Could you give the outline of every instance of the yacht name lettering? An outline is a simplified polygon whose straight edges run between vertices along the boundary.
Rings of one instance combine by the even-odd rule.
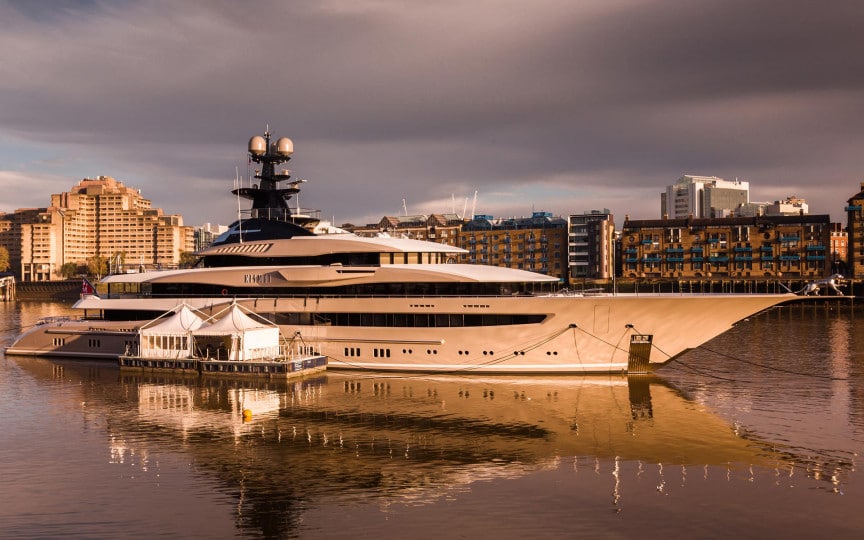
[[[271,283],[272,277],[270,274],[244,274],[244,283],[247,284],[254,283],[258,284],[265,283]]]

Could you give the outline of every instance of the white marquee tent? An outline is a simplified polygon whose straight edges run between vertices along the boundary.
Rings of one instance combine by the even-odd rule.
[[[275,324],[254,319],[242,311],[240,307],[235,304],[230,307],[225,314],[214,323],[202,326],[192,332],[196,343],[196,350],[199,356],[221,360],[229,360],[238,361],[262,359],[271,359],[279,356],[280,331]]]
[[[205,325],[203,319],[193,312],[187,305],[183,304],[171,315],[151,321],[139,329],[139,355],[148,358],[162,358],[171,359],[190,358],[193,353],[193,348],[192,332]]]

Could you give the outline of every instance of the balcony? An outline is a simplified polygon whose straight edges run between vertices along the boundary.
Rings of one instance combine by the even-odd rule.
[[[814,245],[810,246],[806,246],[806,250],[809,251],[823,251],[826,249],[825,246],[821,245]]]
[[[752,252],[752,247],[736,247],[732,249],[734,250],[733,251],[740,253],[748,252]]]
[[[710,263],[717,263],[726,262],[730,261],[728,256],[712,256],[708,258]]]
[[[682,248],[674,248],[670,247],[665,250],[666,253],[684,253],[684,249]]]
[[[800,255],[795,254],[797,255],[781,255],[778,260],[785,261],[799,261],[800,259]]]
[[[703,252],[703,247],[699,246],[693,246],[695,247],[691,247],[690,251],[693,252]]]

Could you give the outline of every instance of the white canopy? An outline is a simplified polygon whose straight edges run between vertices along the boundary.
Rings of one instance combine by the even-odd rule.
[[[214,323],[200,327],[192,332],[199,351],[204,351],[204,355],[220,359],[237,361],[270,358],[279,356],[279,347],[280,335],[278,327],[272,323],[256,320],[244,313],[238,305],[232,305],[225,315]]]
[[[192,342],[191,335],[194,330],[198,329],[204,324],[203,320],[184,304],[171,315],[166,317],[154,320],[139,329],[140,356],[150,358],[188,358],[192,356]]]
[[[188,307],[184,304],[170,316],[161,319],[157,319],[141,327],[140,331],[142,335],[188,335],[188,333],[201,327],[205,322]]]

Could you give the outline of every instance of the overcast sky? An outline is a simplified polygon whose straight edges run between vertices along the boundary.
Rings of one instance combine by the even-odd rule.
[[[182,213],[186,224],[228,223],[236,217],[236,200],[230,194],[236,171],[248,181],[247,139],[266,130],[294,139],[295,157],[287,165],[296,179],[307,179],[300,203],[339,223],[375,223],[384,215],[410,214],[472,210],[477,192],[476,212],[510,218],[543,210],[559,214],[609,208],[620,225],[628,213],[634,219],[660,218],[659,193],[685,173],[749,181],[752,201],[773,201],[793,195],[807,199],[811,211],[845,223],[844,204],[864,179],[864,2],[852,1],[435,0],[196,1],[0,0],[0,213],[50,204],[50,194],[67,191],[82,178],[109,175],[136,189],[168,213]]]

